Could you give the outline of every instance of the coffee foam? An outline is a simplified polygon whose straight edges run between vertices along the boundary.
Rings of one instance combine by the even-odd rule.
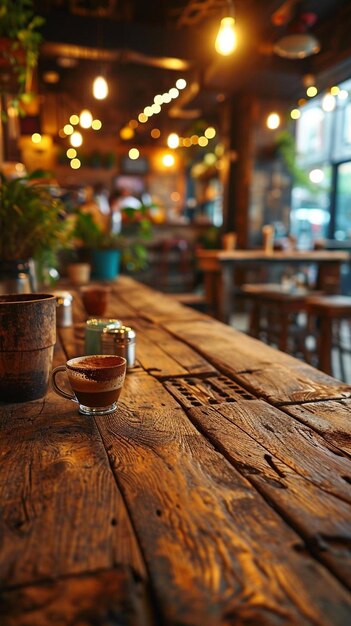
[[[85,357],[80,357],[70,360],[67,364],[67,370],[72,383],[77,390],[98,391],[117,389],[123,385],[126,365],[122,362],[120,357],[109,355],[93,355]]]

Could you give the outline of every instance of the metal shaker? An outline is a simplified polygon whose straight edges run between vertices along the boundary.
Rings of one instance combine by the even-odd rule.
[[[115,328],[118,328],[122,326],[122,322],[117,319],[95,318],[91,318],[86,321],[85,330],[85,355],[101,354],[101,336],[104,328],[107,326]]]
[[[73,295],[68,291],[54,291],[53,294],[56,299],[56,325],[59,327],[68,327],[72,326],[73,322],[72,304],[73,300]]]
[[[110,325],[104,328],[101,335],[101,350],[102,354],[114,354],[126,358],[127,364],[127,369],[134,368],[135,362],[136,332],[131,327],[123,326],[117,328]]]

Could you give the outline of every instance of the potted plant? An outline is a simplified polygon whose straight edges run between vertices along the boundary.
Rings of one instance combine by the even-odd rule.
[[[147,215],[147,207],[142,206],[139,210],[123,209],[122,225],[123,224],[121,235],[110,232],[104,232],[97,224],[91,214],[77,211],[74,234],[80,260],[90,260],[92,265],[92,277],[104,280],[112,280],[119,274],[120,268],[128,272],[134,272],[144,269],[147,264],[147,250],[143,242],[151,237],[151,223]]]
[[[0,172],[0,280],[15,279],[18,274],[25,273],[30,274],[30,260],[36,261],[40,272],[47,265],[55,266],[57,262],[57,253],[59,249],[70,245],[73,231],[72,225],[67,218],[64,205],[61,200],[53,196],[47,182],[48,173],[37,169],[29,175],[23,177],[11,179]]]
[[[33,95],[31,91],[33,71],[37,64],[40,44],[42,40],[42,36],[38,30],[44,22],[43,18],[34,14],[32,0],[1,0],[0,5],[0,68],[4,66],[10,70],[14,79],[6,85],[6,92],[12,94],[11,106],[21,113],[22,111],[21,105],[24,105],[30,101]]]

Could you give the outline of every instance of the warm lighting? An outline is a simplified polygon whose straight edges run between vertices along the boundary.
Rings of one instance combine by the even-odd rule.
[[[322,108],[325,112],[329,112],[333,111],[336,105],[335,97],[329,93],[323,97],[322,104]]]
[[[155,128],[151,130],[151,134],[150,132],[152,138],[156,139],[160,137],[161,133],[159,129],[157,128]]]
[[[273,112],[268,115],[266,122],[267,128],[271,130],[277,129],[280,125],[280,117],[278,113],[274,112]]]
[[[93,94],[96,99],[101,100],[105,99],[109,93],[108,86],[106,79],[102,76],[97,76],[99,77],[96,77],[93,83]]]
[[[307,101],[306,100],[305,98],[300,98],[298,101],[298,105],[301,107],[305,105]]]
[[[151,110],[153,114],[157,114],[161,112],[161,106],[158,104],[154,104],[151,106]]]
[[[93,130],[100,130],[102,127],[102,123],[99,119],[95,119],[94,121],[93,119],[91,126]]]
[[[237,46],[237,38],[235,30],[235,20],[233,16],[233,12],[234,10],[232,1],[228,0],[228,15],[222,19],[219,30],[217,36],[215,44],[216,51],[223,56],[227,56],[235,50]]]
[[[171,154],[165,154],[162,159],[163,165],[166,167],[171,167],[174,165],[175,161],[174,156]]]
[[[134,130],[128,126],[124,126],[120,131],[120,136],[123,140],[127,141],[133,138],[135,133],[134,134]]]
[[[204,135],[209,139],[210,139],[214,138],[216,134],[216,130],[212,127],[209,127],[205,130]]]
[[[93,119],[91,112],[87,109],[85,109],[81,111],[79,119],[80,126],[85,129],[91,128]]]
[[[55,84],[59,82],[60,78],[60,77],[59,73],[53,70],[49,71],[44,72],[42,76],[44,81],[45,82],[49,84]]]
[[[314,86],[309,86],[306,91],[307,96],[312,98],[313,97],[317,95],[318,91],[316,87]]]
[[[179,202],[180,198],[180,194],[177,192],[172,192],[170,197],[173,202]]]
[[[74,129],[72,125],[70,124],[66,124],[63,129],[63,131],[66,136],[71,135],[74,131]]]
[[[129,153],[129,158],[132,160],[136,160],[138,159],[140,154],[138,149],[136,148],[132,148],[131,150],[130,148],[128,155]]]
[[[128,126],[132,129],[136,129],[138,126],[138,121],[134,119],[131,119],[128,124]]]
[[[208,145],[208,141],[207,137],[203,136],[200,136],[198,140],[198,144],[200,147],[204,147]]]
[[[291,118],[295,120],[299,119],[301,116],[301,114],[299,110],[295,108],[296,109],[292,109],[290,113]]]
[[[340,90],[341,89],[337,86],[333,86],[330,90],[331,95],[335,96],[339,94]]]
[[[76,157],[77,155],[77,151],[73,148],[69,148],[66,152],[67,157],[70,159],[72,159]]]
[[[138,118],[139,122],[144,123],[146,123],[148,121],[148,117],[144,113],[140,113],[138,116]]]
[[[143,112],[146,117],[151,117],[153,115],[153,111],[151,106],[146,106],[143,111]]]
[[[314,169],[310,171],[309,176],[310,181],[314,183],[319,183],[323,182],[324,178],[324,172],[320,169]]]
[[[79,116],[75,114],[71,115],[69,119],[70,123],[70,124],[75,125],[77,125],[79,122]]]
[[[171,102],[172,98],[170,94],[169,93],[165,93],[163,94],[162,95],[163,103],[166,103],[167,104]]]
[[[198,135],[192,135],[190,139],[191,140],[191,144],[193,145],[197,145],[198,143],[199,138]]]
[[[181,90],[185,88],[187,84],[185,79],[184,79],[181,78],[176,81],[176,85],[177,89]]]
[[[33,133],[31,138],[32,142],[37,144],[41,142],[42,138],[41,134],[37,133]]]
[[[204,162],[209,166],[214,165],[217,159],[216,155],[213,153],[207,153],[204,158]]]
[[[184,147],[190,147],[192,145],[192,141],[190,137],[185,137],[183,143]],[[198,143],[201,145],[199,140],[198,139]],[[208,143],[208,141],[205,137],[204,140],[205,138]]]
[[[63,129],[60,129],[58,132],[59,137],[63,139],[66,138],[66,134]]]
[[[78,131],[74,131],[70,138],[70,142],[73,147],[77,147],[81,146],[83,142],[83,138],[80,132]]]
[[[163,103],[163,99],[162,95],[158,94],[154,97],[154,103],[157,105],[161,105]]]
[[[176,133],[172,133],[168,136],[167,141],[168,148],[175,149],[179,146],[179,137]]]
[[[79,169],[81,167],[81,163],[79,159],[78,158],[74,158],[70,161],[70,165],[72,169]]]
[[[174,87],[169,90],[169,94],[173,100],[179,96],[179,90],[176,88]]]

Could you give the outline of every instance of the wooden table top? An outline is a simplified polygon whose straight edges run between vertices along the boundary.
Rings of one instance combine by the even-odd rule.
[[[330,250],[293,250],[266,252],[262,249],[242,250],[238,249],[230,250],[203,250],[199,249],[196,254],[198,259],[215,259],[221,262],[230,261],[256,261],[289,262],[328,262],[332,261],[339,262],[346,262],[350,260],[350,254],[348,251]]]
[[[1,486],[0,617],[1,626],[159,626],[249,626],[335,626],[351,624],[351,387],[241,333],[128,278],[120,277],[114,284],[108,315],[120,318],[137,330],[137,367],[128,373],[116,413],[92,419],[79,415],[75,405],[50,391],[44,399],[21,404],[0,404]],[[53,365],[84,352],[79,330],[85,317],[78,293],[74,293],[74,327],[59,330]]]

